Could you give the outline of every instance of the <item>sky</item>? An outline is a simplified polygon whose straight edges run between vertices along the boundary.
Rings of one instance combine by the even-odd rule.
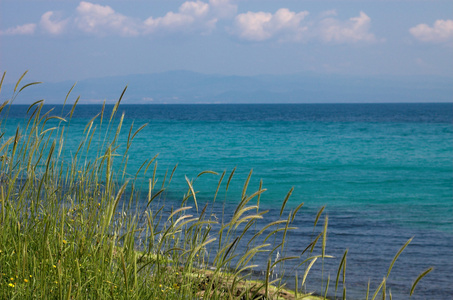
[[[69,0],[0,0],[0,72],[7,71],[6,82],[15,82],[25,70],[29,70],[28,78],[50,82],[119,75],[156,73],[174,70],[187,70],[209,74],[244,75],[309,73],[369,76],[397,76],[420,75],[453,77],[453,1],[431,0],[334,0],[330,1],[280,0],[198,0],[194,1],[150,0],[73,1]]]

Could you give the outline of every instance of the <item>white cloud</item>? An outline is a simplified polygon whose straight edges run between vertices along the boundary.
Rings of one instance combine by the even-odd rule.
[[[112,34],[118,34],[122,36],[135,36],[139,35],[139,27],[135,19],[128,17],[116,12],[109,6],[104,6],[82,1],[77,8],[77,16],[74,21],[77,27],[84,32],[101,35]]]
[[[50,11],[43,14],[39,23],[42,28],[49,33],[55,35],[61,34],[64,30],[69,20],[65,20],[59,21],[55,20],[51,20],[52,16],[55,16],[55,12],[51,11]]]
[[[235,18],[234,25],[232,32],[242,39],[253,41],[263,41],[277,36],[282,40],[299,40],[303,37],[303,33],[307,30],[307,27],[301,25],[302,20],[309,14],[306,10],[298,13],[293,12],[285,8],[281,8],[273,14],[264,12],[249,12],[240,14]]]
[[[319,36],[322,40],[326,42],[345,43],[354,43],[363,41],[366,42],[373,42],[377,41],[376,37],[371,32],[370,34],[369,30],[371,19],[364,12],[360,12],[359,16],[351,18],[346,21],[340,21],[336,19],[330,18],[326,18],[320,22],[319,32]]]
[[[453,39],[453,20],[436,20],[432,27],[426,24],[420,24],[414,27],[410,28],[409,32],[418,40],[424,42],[429,42],[438,43],[452,41]]]
[[[199,0],[195,2],[191,1],[184,2],[180,7],[179,10],[180,14],[186,15],[190,15],[199,18],[206,16],[209,10],[209,4],[203,2]]]
[[[271,32],[265,30],[264,25],[269,23],[272,18],[272,14],[263,12],[246,12],[248,13],[238,15],[235,20],[235,31],[238,36],[243,39],[250,40],[259,41],[268,39],[272,36]]]
[[[212,14],[210,4],[198,0],[196,1],[186,1],[180,6],[178,12],[168,12],[165,16],[156,18],[150,17],[144,21],[145,29],[146,27],[145,33],[153,33],[161,30],[168,31],[192,31],[197,30],[206,33],[211,31],[214,29],[218,19]]]
[[[9,28],[3,31],[0,30],[0,35],[30,35],[34,33],[36,29],[36,24],[30,23],[28,24],[20,25],[13,28]]]

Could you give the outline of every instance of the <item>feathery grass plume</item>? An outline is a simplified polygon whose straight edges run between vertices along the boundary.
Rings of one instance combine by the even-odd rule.
[[[0,81],[0,93],[3,85],[4,79],[6,75],[6,70],[4,73],[3,71],[2,77]],[[1,112],[1,108],[0,110]]]
[[[213,204],[215,203],[220,187],[224,177],[226,173],[226,171],[223,171],[219,179],[218,183],[213,199]]]
[[[320,217],[325,208],[325,206],[322,206],[318,212],[315,219],[314,224],[314,228],[315,228]]]
[[[247,188],[250,181],[251,176],[253,172],[253,168],[252,170],[250,170],[249,174],[245,182],[243,187],[241,199],[244,199],[246,194]],[[239,206],[238,207],[239,209]]]
[[[235,166],[229,176],[226,186],[226,191],[228,191],[229,186],[235,172],[236,168]]]
[[[76,86],[77,82],[73,84],[69,90],[66,96],[62,106],[61,114],[63,114],[64,110],[64,108],[69,97],[71,93],[75,86]]]
[[[267,263],[267,265],[265,277],[265,299],[269,299],[269,284],[270,268],[271,260],[269,259]]]
[[[313,257],[309,260],[311,260],[310,264],[309,264],[304,273],[302,281],[301,286],[304,287],[307,276],[314,263],[315,263],[318,257]]]
[[[338,268],[337,273],[335,284],[335,297],[338,287],[339,279],[341,270],[343,269],[343,287],[345,284],[345,278],[346,262],[346,258],[348,251],[348,249],[346,249],[341,260]]]
[[[293,186],[287,194],[282,204],[280,212],[280,217],[282,216],[284,208],[285,208],[286,204],[294,189],[294,188]]]
[[[299,210],[304,204],[303,202],[299,204],[295,209],[292,214],[291,221],[292,222],[294,222],[294,220],[296,216],[296,215]]]
[[[409,244],[412,241],[413,237],[412,237],[402,246],[394,257],[389,267],[386,277],[388,278],[392,269],[394,264],[400,255]]]
[[[71,108],[69,115],[69,119],[71,120],[73,116],[73,114],[78,103],[80,99],[80,96],[78,96],[75,101]]]
[[[26,88],[33,85],[40,84],[43,82],[32,82],[27,84],[26,84],[19,89],[18,93],[19,93]]]
[[[198,206],[196,196],[196,194],[194,190],[191,182],[187,177],[186,175],[185,178],[185,179],[189,187],[189,189],[192,195],[194,202],[197,212],[198,212]]]
[[[127,85],[123,90],[121,94],[121,95],[118,100],[115,104],[112,110],[109,122],[111,122],[114,116],[115,116],[118,109],[120,103],[128,87]]]
[[[434,269],[435,268],[431,267],[429,268],[420,274],[416,279],[412,285],[410,292],[410,296],[412,296],[413,292],[414,292],[415,288],[420,280]]]
[[[328,215],[326,215],[325,218],[322,235],[322,246],[321,250],[322,252],[321,258],[322,256],[322,263],[321,280],[321,290],[323,289],[324,271],[324,262],[326,245],[327,235],[328,219]]]
[[[25,76],[28,72],[28,70],[26,70],[21,76],[16,83],[15,87],[14,88],[13,93],[16,93],[16,91],[20,83]],[[3,83],[3,80],[2,81]]]
[[[322,236],[323,236],[322,243],[322,258],[326,257],[325,256],[326,243],[327,237],[328,218],[328,215],[326,215],[323,229]]]
[[[218,173],[210,170],[206,170],[201,172],[196,176],[196,179],[205,174],[208,174],[219,175]]]

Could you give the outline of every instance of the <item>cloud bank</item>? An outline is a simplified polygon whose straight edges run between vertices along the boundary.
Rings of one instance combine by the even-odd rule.
[[[309,14],[306,10],[298,13],[293,12],[285,8],[281,8],[273,14],[264,12],[247,12],[236,16],[232,33],[245,40],[256,41],[263,41],[278,36],[282,39],[286,38],[294,40],[300,40],[308,29],[308,27],[301,24],[302,20]]]
[[[73,21],[77,28],[83,32],[98,35],[115,35],[117,34],[121,36],[135,36],[139,35],[139,31],[137,29],[137,25],[134,19],[123,15],[114,11],[110,6],[104,6],[82,1],[76,9],[77,15]]]
[[[112,36],[131,37],[161,35],[178,33],[189,34],[210,34],[218,29],[219,20],[224,20],[228,25],[221,28],[233,38],[244,41],[253,42],[262,42],[270,40],[276,40],[280,42],[305,42],[309,40],[315,40],[327,43],[370,43],[378,41],[375,35],[370,32],[371,18],[364,12],[360,12],[358,16],[343,20],[339,19],[335,10],[323,12],[312,20],[307,20],[310,14],[308,11],[292,11],[287,8],[280,8],[274,12],[252,11],[237,14],[238,8],[231,0],[213,0],[205,1],[197,0],[183,2],[176,11],[168,11],[162,16],[150,16],[144,20],[128,16],[116,11],[110,5],[101,5],[85,1],[80,2],[69,18],[63,18],[62,12],[50,11],[43,13],[39,22],[22,25],[1,31],[1,35],[15,35],[36,34],[38,27],[40,32],[55,36],[77,32],[84,34],[99,36]],[[451,29],[450,21],[438,20],[433,28],[423,24],[410,29],[413,35],[422,40],[434,40],[444,38],[446,27]]]
[[[11,28],[9,28],[3,31],[4,30],[0,30],[0,35],[29,35],[34,34],[37,26],[35,25],[37,24],[30,23],[28,24],[21,25]]]
[[[46,32],[53,35],[57,35],[62,34],[65,29],[65,28],[69,21],[68,19],[64,20],[59,20],[59,14],[58,14],[54,12],[50,11],[45,13],[42,16],[39,24],[42,29]]]
[[[340,21],[336,19],[331,18],[327,18],[321,21],[319,29],[319,37],[326,42],[347,43],[354,43],[362,41],[369,42],[376,42],[377,40],[374,34],[370,33],[369,29],[371,21],[370,17],[361,11],[358,17],[353,17],[346,21]]]
[[[178,12],[168,12],[165,16],[156,18],[150,17],[144,21],[145,30],[144,31],[145,34],[153,33],[161,31],[167,32],[190,31],[198,30],[207,33],[212,31],[215,27],[218,19],[210,12],[211,8],[210,4],[200,1],[187,1],[180,6]]]
[[[449,42],[453,41],[453,20],[436,20],[432,26],[425,24],[420,24],[414,27],[410,28],[409,32],[418,40],[422,42],[431,43],[438,43]]]

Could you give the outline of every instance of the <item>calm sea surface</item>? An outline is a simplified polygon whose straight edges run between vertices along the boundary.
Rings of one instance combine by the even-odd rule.
[[[226,177],[236,167],[226,198],[226,213],[238,204],[244,182],[252,168],[253,172],[248,189],[250,194],[259,188],[260,179],[267,190],[261,197],[261,207],[270,210],[268,219],[278,219],[282,202],[290,188],[295,187],[287,206],[287,212],[302,202],[306,203],[299,212],[296,224],[299,228],[290,235],[286,255],[298,255],[308,245],[317,211],[325,204],[329,220],[329,233],[327,241],[327,253],[337,257],[325,266],[324,275],[329,274],[334,282],[339,261],[345,249],[349,249],[346,279],[349,298],[364,299],[369,278],[373,293],[382,279],[394,255],[409,238],[414,237],[395,265],[388,283],[394,299],[407,299],[411,285],[419,273],[432,266],[436,269],[424,278],[417,287],[413,299],[451,299],[453,292],[453,104],[344,104],[300,105],[158,105],[145,106],[125,105],[120,107],[118,116],[125,111],[124,127],[121,139],[124,145],[131,123],[136,128],[149,123],[135,138],[129,153],[128,172],[133,174],[145,160],[158,154],[158,176],[162,181],[165,172],[178,164],[167,195],[167,203],[179,201],[187,190],[185,176],[194,180],[200,171],[211,170],[220,174],[226,170]],[[74,152],[87,122],[100,111],[101,106],[77,106],[69,128],[71,139],[67,142]],[[201,203],[212,201],[219,177],[212,174],[204,174],[194,182],[194,188],[200,192],[197,197]],[[9,133],[26,117],[27,106],[13,106],[4,125]],[[320,286],[320,273],[316,270],[308,286],[317,291]],[[292,279],[295,270],[288,268],[285,273]],[[61,111],[62,107],[56,106],[55,111]],[[323,216],[318,227],[322,227]],[[263,260],[259,266],[265,268]]]

